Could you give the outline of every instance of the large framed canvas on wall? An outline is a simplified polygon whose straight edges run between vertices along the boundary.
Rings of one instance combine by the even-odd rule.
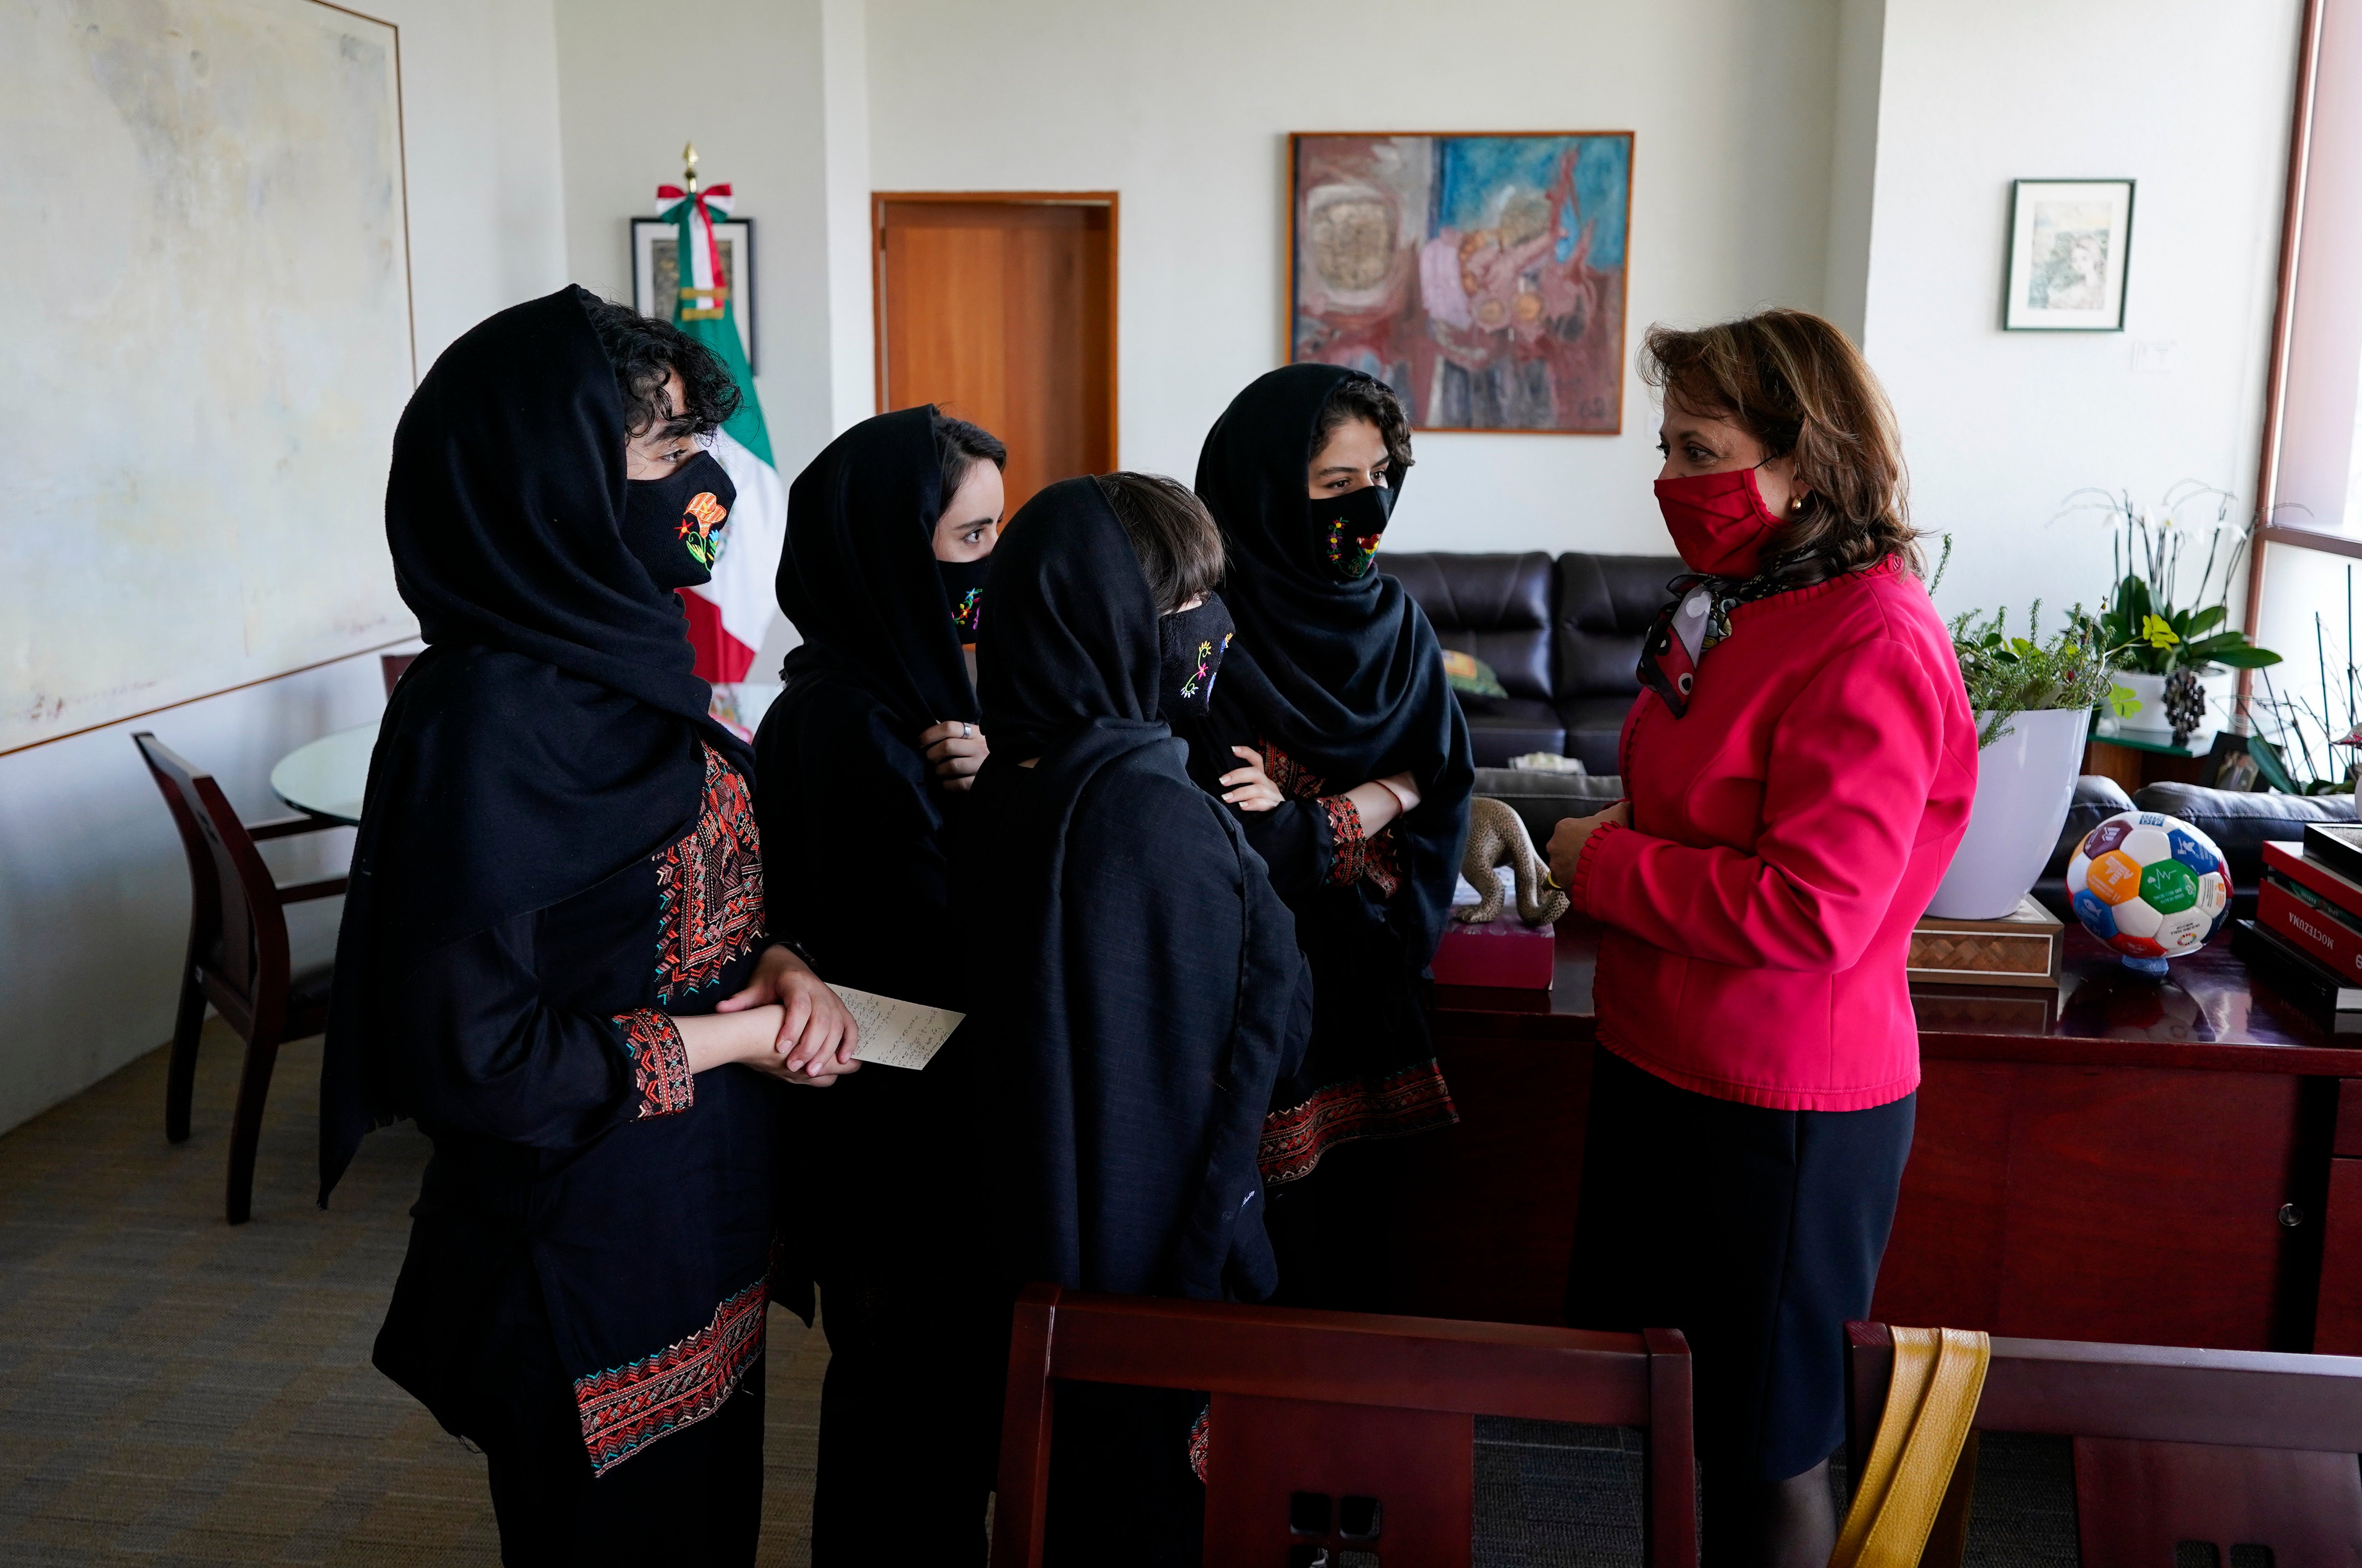
[[[1386,381],[1405,398],[1419,428],[1573,434],[1621,432],[1628,211],[1634,137],[1629,131],[1511,133],[1297,133],[1290,138],[1289,359],[1358,368]]]

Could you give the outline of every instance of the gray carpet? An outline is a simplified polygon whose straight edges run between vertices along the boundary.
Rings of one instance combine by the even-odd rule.
[[[406,1126],[372,1134],[326,1213],[313,1204],[318,1043],[281,1053],[259,1161],[253,1221],[233,1230],[221,1220],[226,1141],[240,1043],[216,1022],[204,1039],[192,1141],[174,1149],[161,1136],[163,1053],[153,1054],[0,1140],[0,1562],[14,1565],[288,1563],[491,1568],[499,1558],[481,1463],[367,1362],[400,1259],[426,1143]],[[772,1312],[764,1563],[804,1564],[823,1340],[784,1311]]]

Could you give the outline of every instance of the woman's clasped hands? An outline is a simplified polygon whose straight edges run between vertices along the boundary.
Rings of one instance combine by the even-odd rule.
[[[858,1028],[841,999],[813,970],[786,946],[775,944],[763,953],[746,987],[719,1004],[713,1016],[675,1018],[694,1074],[733,1062],[800,1087],[828,1087],[839,1077],[857,1070]]]

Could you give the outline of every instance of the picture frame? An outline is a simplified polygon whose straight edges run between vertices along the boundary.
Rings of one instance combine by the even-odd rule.
[[[2023,179],[2013,182],[2002,326],[2008,331],[2123,331],[2136,181],[2127,179]]]
[[[2252,754],[2248,737],[2226,728],[2217,733],[2206,756],[2201,760],[2199,782],[2208,788],[2229,790],[2252,792],[2265,788],[2261,767]]]
[[[1628,130],[1297,132],[1288,137],[1288,225],[1284,355],[1289,362],[1322,362],[1361,370],[1386,382],[1405,400],[1416,429],[1471,433],[1614,435],[1622,433],[1631,185],[1635,135]]]
[[[634,307],[639,314],[671,320],[673,300],[666,292],[679,289],[678,231],[675,224],[663,218],[635,217],[631,222]],[[712,224],[723,283],[731,290],[734,319],[750,371],[758,374],[754,219],[734,217]]]

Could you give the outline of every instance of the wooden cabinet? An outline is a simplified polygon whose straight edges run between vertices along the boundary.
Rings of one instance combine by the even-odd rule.
[[[2362,1353],[2362,1059],[2251,977],[2224,944],[2177,963],[2162,983],[2134,975],[2075,931],[2057,1000],[1948,988],[1918,992],[1924,1070],[1915,1144],[1872,1312],[1881,1321],[1971,1328],[2023,1337]],[[1535,994],[1439,992],[1439,1055],[1462,1116],[1460,1125],[1406,1143],[1405,1225],[1397,1269],[1405,1311],[1518,1321],[1555,1322],[1570,1255],[1590,1069],[1592,933],[1572,925],[1561,934],[1558,983],[1541,1012]]]

